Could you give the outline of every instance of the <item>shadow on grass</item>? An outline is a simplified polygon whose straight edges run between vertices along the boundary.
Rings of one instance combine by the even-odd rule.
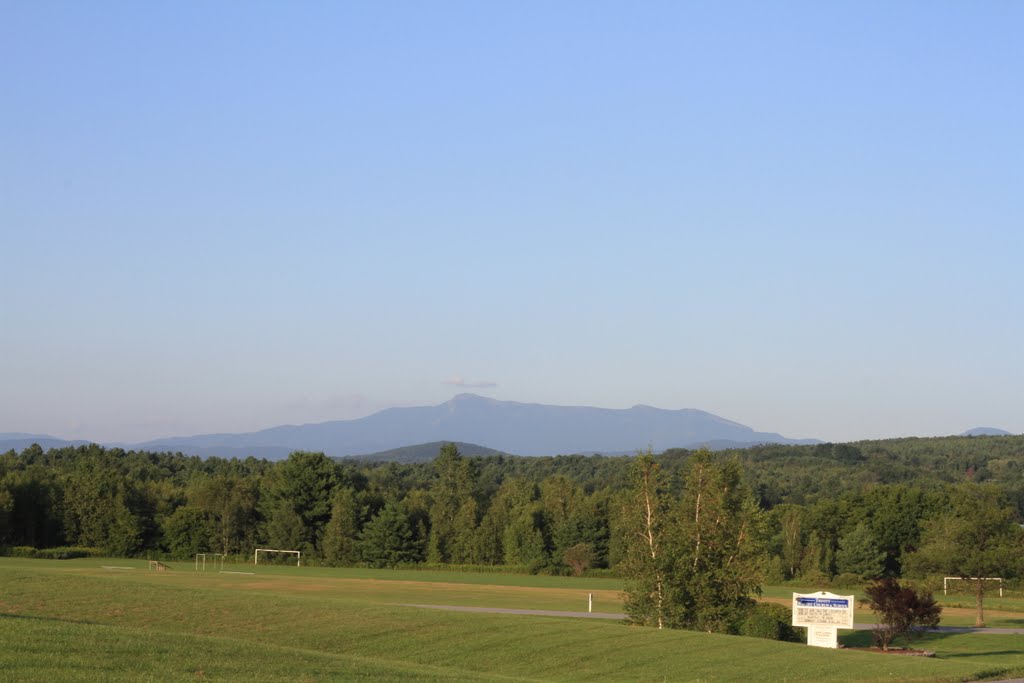
[[[929,631],[915,637],[911,642],[902,637],[897,638],[893,644],[895,648],[905,647],[937,651],[937,656],[942,659],[951,658],[983,658],[989,656],[1022,655],[1022,650],[987,650],[981,649],[963,653],[962,646],[958,647],[953,651],[941,652],[944,641],[951,639],[960,639],[967,635],[972,635],[968,632],[951,632]],[[842,635],[839,640],[842,646],[853,648],[869,648],[874,646],[872,635],[872,631],[858,631]],[[976,642],[980,644],[988,641],[989,635],[981,634]]]
[[[842,645],[848,647],[871,647],[873,640],[871,631],[855,631],[840,636],[839,640]]]
[[[966,653],[949,653],[941,655],[940,659],[965,658],[963,657],[978,658],[988,656],[1015,655],[1021,655],[1021,650],[999,650],[997,651],[974,652]]]
[[[5,619],[47,622],[52,622],[76,624],[86,624],[95,625],[99,623],[88,620],[80,620],[54,617],[30,615],[6,613],[0,612],[0,619]]]

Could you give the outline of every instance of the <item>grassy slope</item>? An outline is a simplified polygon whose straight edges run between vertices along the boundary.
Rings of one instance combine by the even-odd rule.
[[[631,628],[615,622],[432,611],[398,606],[399,602],[581,609],[580,597],[595,586],[559,578],[543,586],[489,586],[513,577],[479,575],[479,583],[454,583],[465,576],[439,573],[446,583],[375,579],[387,574],[354,576],[343,571],[269,568],[251,576],[193,572],[180,565],[176,572],[146,572],[143,563],[119,560],[118,565],[139,567],[129,571],[103,570],[98,561],[64,562],[0,560],[0,680],[350,680],[364,677],[379,680],[665,680],[959,680],[1024,668],[1020,636],[943,636],[931,641],[948,658],[931,660],[813,649],[805,646],[697,633]]]

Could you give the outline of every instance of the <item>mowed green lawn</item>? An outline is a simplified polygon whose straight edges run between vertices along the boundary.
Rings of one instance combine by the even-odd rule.
[[[930,636],[926,645],[940,654],[933,660],[824,649],[738,637],[630,627],[615,621],[438,611],[400,606],[404,603],[450,604],[523,608],[585,610],[587,592],[595,593],[595,611],[619,611],[618,584],[612,580],[472,574],[236,566],[227,569],[257,572],[251,575],[193,571],[192,564],[178,563],[168,572],[148,572],[145,562],[125,560],[56,561],[0,559],[0,681],[115,681],[240,680],[251,681],[412,680],[599,680],[956,681],[1024,673],[1024,636],[956,635]],[[867,634],[851,634],[846,640],[861,641]],[[134,568],[104,570],[103,565]]]

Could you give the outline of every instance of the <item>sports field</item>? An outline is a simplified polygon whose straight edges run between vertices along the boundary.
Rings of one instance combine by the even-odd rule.
[[[438,611],[401,606],[412,603],[586,611],[587,593],[594,593],[594,611],[620,611],[616,580],[434,572],[235,566],[226,569],[254,574],[195,572],[191,563],[171,563],[172,571],[150,572],[145,561],[99,559],[62,561],[0,559],[0,681],[139,681],[523,680],[538,681],[599,680],[658,681],[691,680],[866,681],[885,680],[956,681],[1024,674],[1024,635],[932,635],[923,642],[939,656],[927,659],[828,649],[720,635],[635,628],[614,621]],[[866,644],[870,636],[863,632],[842,637],[849,644]],[[1022,625],[1008,610],[991,624]],[[783,598],[781,589],[768,591],[770,597]]]

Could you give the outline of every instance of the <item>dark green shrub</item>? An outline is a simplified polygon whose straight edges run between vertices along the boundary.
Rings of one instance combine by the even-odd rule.
[[[830,586],[836,588],[858,588],[862,586],[865,580],[860,575],[852,573],[843,573],[834,576],[830,583]]]
[[[757,603],[750,610],[746,618],[740,625],[739,634],[744,636],[791,642],[801,642],[803,639],[801,631],[791,625],[791,610],[781,605],[768,603]]]
[[[63,547],[39,549],[28,546],[15,546],[7,549],[6,555],[10,557],[42,559],[54,559],[58,560],[91,557],[100,557],[104,555],[100,549],[79,547]]]

